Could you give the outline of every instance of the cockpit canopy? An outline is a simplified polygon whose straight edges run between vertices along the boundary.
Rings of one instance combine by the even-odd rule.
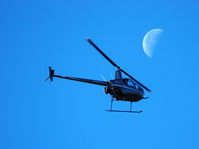
[[[143,91],[142,87],[138,86],[140,85],[138,84],[137,83],[130,79],[123,79],[123,83],[124,81],[125,85],[128,85],[141,91]]]

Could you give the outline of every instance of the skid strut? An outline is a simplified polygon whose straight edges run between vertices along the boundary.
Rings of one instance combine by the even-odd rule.
[[[140,113],[144,111],[140,110],[142,111],[132,111],[132,101],[130,104],[130,110],[129,111],[117,110],[112,110],[112,105],[114,100],[114,96],[111,101],[110,110],[106,110],[109,112],[120,112],[133,113]]]

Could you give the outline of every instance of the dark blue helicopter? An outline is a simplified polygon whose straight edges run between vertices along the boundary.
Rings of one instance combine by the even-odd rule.
[[[50,79],[50,81],[53,81],[54,76],[55,77],[59,78],[72,80],[77,81],[94,84],[98,85],[105,86],[104,90],[106,94],[110,94],[112,97],[110,109],[106,111],[113,112],[127,112],[136,113],[140,113],[143,111],[132,111],[132,102],[137,102],[143,99],[147,99],[149,97],[144,97],[144,90],[151,92],[151,90],[149,89],[134,78],[125,71],[122,69],[115,63],[103,52],[88,38],[87,41],[103,56],[115,67],[117,68],[116,72],[115,73],[115,78],[114,80],[104,81],[94,80],[81,78],[65,76],[56,75],[54,74],[55,72],[50,66],[49,69],[49,74],[48,78],[44,79],[46,80]],[[130,109],[129,111],[113,110],[112,109],[112,105],[113,101],[126,101],[130,102]],[[123,73],[130,78],[124,78],[122,77],[122,73]]]

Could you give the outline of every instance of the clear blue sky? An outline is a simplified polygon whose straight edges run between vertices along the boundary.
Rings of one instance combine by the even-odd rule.
[[[0,65],[1,71],[0,126],[0,149],[38,149],[42,148],[55,149],[69,148],[74,149],[122,149],[178,149],[198,149],[199,127],[199,109],[198,80],[199,72],[198,68],[199,62],[198,41],[199,27],[199,3],[195,0],[170,0],[166,1],[120,0],[103,0],[65,1],[39,0],[26,1],[0,0],[0,46],[1,52]],[[101,73],[107,80],[113,78],[115,69],[84,40],[89,36],[97,45],[119,65],[152,90],[152,93],[146,94],[151,97],[147,100],[133,104],[134,110],[144,110],[142,114],[112,113],[106,112],[110,104],[110,96],[103,93],[103,87],[66,80],[57,79],[52,83],[46,83],[42,80],[48,75],[48,65],[52,66],[58,74],[102,80]],[[154,55],[151,59],[146,56],[142,49],[142,40],[146,32],[154,28],[160,28],[164,30]],[[130,107],[128,103],[119,102],[114,104],[114,108],[126,109]]]

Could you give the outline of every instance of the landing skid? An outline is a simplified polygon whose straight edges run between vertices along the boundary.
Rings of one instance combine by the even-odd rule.
[[[119,112],[132,113],[140,113],[144,111],[127,111],[115,110],[106,110],[109,112]]]
[[[106,110],[109,112],[120,112],[133,113],[140,113],[144,111],[140,110],[142,111],[132,111],[132,101],[130,104],[130,110],[129,111],[117,110],[112,110],[112,107],[113,101],[117,101],[113,99],[115,98],[113,97],[111,101],[111,103],[110,110]]]

